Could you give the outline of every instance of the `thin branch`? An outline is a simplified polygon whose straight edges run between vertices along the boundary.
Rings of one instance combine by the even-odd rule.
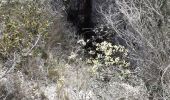
[[[27,56],[30,52],[31,54],[31,52],[35,47],[38,43],[41,37],[41,34],[39,34],[37,39],[33,46],[31,48],[26,54]]]
[[[7,75],[9,73],[13,71],[16,65],[16,55],[14,51],[14,55],[12,67],[11,67],[6,71],[5,71],[3,75],[0,76],[0,80],[1,79]]]

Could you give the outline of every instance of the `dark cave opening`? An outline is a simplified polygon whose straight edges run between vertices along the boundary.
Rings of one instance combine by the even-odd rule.
[[[86,46],[85,44],[84,48],[86,51],[87,56],[90,56],[87,54],[89,54],[88,52],[92,50],[92,51],[96,51],[96,52],[94,55],[89,55],[94,57],[96,57],[96,53],[97,53],[96,48],[98,48],[93,44],[96,43],[100,43],[104,41],[107,41],[112,43],[113,44],[118,44],[125,45],[125,43],[122,39],[117,36],[116,37],[116,32],[111,28],[105,25],[104,25],[102,30],[98,25],[98,23],[92,20],[94,16],[93,16],[95,12],[93,10],[93,0],[69,0],[71,1],[67,1],[67,3],[65,3],[67,15],[67,21],[69,21],[77,30],[77,34],[78,36],[82,36],[85,41],[86,41]],[[94,30],[96,29],[96,27],[99,32],[95,32]]]
[[[83,38],[86,42],[86,44],[83,48],[85,49],[86,55],[87,56],[89,57],[90,56],[96,57],[96,55],[89,55],[89,53],[87,53],[91,50],[94,50],[95,52],[96,48],[93,44],[94,41],[93,40],[94,36],[96,39],[96,34],[93,30],[95,26],[96,28],[95,22],[92,21],[92,13],[93,15],[92,10],[93,0],[72,0],[67,3],[68,4],[67,9],[67,20],[72,23],[73,26],[76,27],[77,31],[77,35],[83,37]],[[91,41],[88,41],[89,40]]]
[[[67,3],[69,6],[67,8],[67,20],[73,24],[77,29],[77,34],[83,36],[85,40],[89,39],[96,34],[91,30],[94,28],[95,24],[92,20],[92,0],[72,0]]]

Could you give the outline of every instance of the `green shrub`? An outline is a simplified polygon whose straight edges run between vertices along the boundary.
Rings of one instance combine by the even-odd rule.
[[[47,10],[46,12],[45,6],[41,3],[43,2],[36,0],[32,0],[34,1],[27,1],[20,3],[22,2],[16,1],[11,1],[5,3],[1,3],[0,11],[0,15],[1,31],[0,46],[0,53],[2,57],[7,57],[11,56],[15,51],[23,56],[26,56],[30,54],[33,54],[36,50],[34,49],[38,47],[42,48],[44,47],[45,41],[47,38],[48,33],[48,29],[50,25],[50,15]],[[42,43],[41,44],[41,45],[38,44]]]

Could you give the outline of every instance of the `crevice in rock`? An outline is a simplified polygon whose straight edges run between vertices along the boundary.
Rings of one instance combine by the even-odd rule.
[[[86,40],[90,38],[94,35],[95,35],[93,31],[91,30],[94,28],[95,24],[92,20],[92,0],[71,0],[67,2],[66,10],[67,12],[67,20],[73,24],[77,29],[77,33],[78,35],[82,35],[84,38]]]

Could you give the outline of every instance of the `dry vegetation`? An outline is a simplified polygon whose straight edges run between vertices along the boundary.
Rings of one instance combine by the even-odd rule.
[[[96,35],[95,39],[91,39],[86,41],[80,36],[75,35],[76,29],[71,24],[67,22],[65,9],[62,0],[56,0],[56,2],[48,0],[39,1],[41,0],[2,0],[0,3],[0,100],[169,100],[170,98],[170,17],[170,1],[166,0],[114,0],[94,0],[94,11],[96,11],[96,22],[99,17],[100,21],[94,30]],[[94,48],[88,50],[84,48],[89,41],[93,43]],[[111,35],[118,39],[118,42],[113,43]],[[95,42],[98,38],[102,38],[103,41],[99,43]]]

